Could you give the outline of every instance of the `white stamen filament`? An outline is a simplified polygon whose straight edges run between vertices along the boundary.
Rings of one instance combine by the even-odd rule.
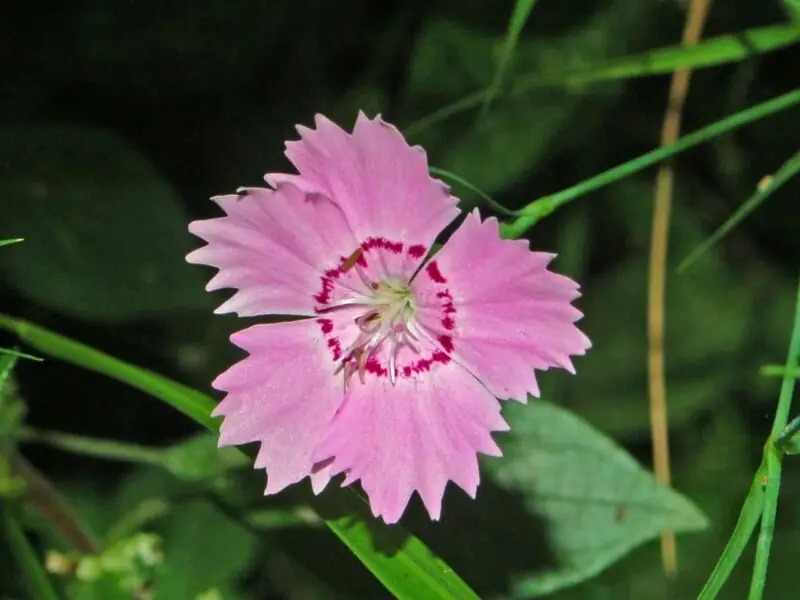
[[[397,379],[397,355],[400,347],[405,345],[417,352],[414,342],[419,339],[412,331],[413,299],[406,282],[388,280],[377,283],[371,281],[359,264],[352,265],[368,291],[340,301],[325,308],[326,312],[339,307],[352,306],[362,306],[369,309],[354,320],[360,333],[344,353],[336,372],[344,371],[345,387],[354,373],[358,372],[360,381],[364,382],[367,363],[387,341],[391,346],[388,353],[388,374],[393,386]]]

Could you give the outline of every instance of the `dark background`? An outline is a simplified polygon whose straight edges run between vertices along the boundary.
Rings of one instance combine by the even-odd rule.
[[[484,0],[197,2],[90,1],[15,3],[0,19],[0,237],[26,237],[25,243],[0,250],[0,308],[208,392],[210,379],[238,357],[225,338],[242,325],[234,318],[210,315],[224,293],[210,298],[201,290],[208,272],[182,263],[185,253],[199,244],[185,232],[188,221],[216,214],[209,196],[260,183],[263,173],[290,169],[281,152],[296,123],[311,125],[317,111],[350,128],[359,108],[403,127],[490,82],[513,3]],[[554,598],[694,597],[727,539],[758,462],[777,399],[777,381],[757,376],[760,365],[784,361],[791,324],[800,238],[797,181],[785,186],[686,275],[668,275],[667,343],[675,486],[700,506],[713,524],[681,540],[681,578],[671,589],[662,579],[656,541],[636,551],[597,578]],[[451,170],[515,209],[657,147],[670,78],[661,76],[573,89],[553,88],[497,99],[483,119],[473,109],[430,127],[409,140],[426,147],[432,165]],[[529,234],[534,248],[562,253],[556,267],[581,280],[585,329],[596,345],[589,357],[577,362],[578,376],[547,379],[555,399],[625,446],[646,466],[650,464],[645,368],[646,277],[654,172],[648,171],[578,200],[536,226]],[[226,548],[225,598],[383,597],[385,593],[327,532],[298,528],[257,538],[234,530],[200,504],[189,507],[196,520],[158,526],[183,544]],[[533,10],[508,78],[535,71],[553,73],[607,58],[678,43],[683,25],[685,2],[540,0]],[[752,194],[758,181],[797,151],[800,111],[795,107],[678,156],[671,249],[673,266]],[[198,430],[192,422],[163,404],[105,379],[52,361],[18,365],[18,382],[33,426],[147,444],[169,445]],[[100,530],[137,499],[169,488],[161,474],[25,444],[23,451]],[[683,126],[688,132],[796,86],[798,50],[793,48],[694,73]],[[793,598],[794,550],[800,542],[797,470],[789,460],[785,471],[768,597]],[[786,21],[780,3],[718,2],[712,8],[705,37]],[[483,574],[460,571],[483,595],[502,594],[512,573],[546,557],[509,540]],[[521,502],[488,485],[480,510],[503,510],[511,523]],[[0,595],[23,596],[6,551],[1,551]],[[742,597],[749,574],[750,555],[726,589],[727,597]],[[461,521],[439,536],[441,546],[457,544],[470,523]],[[183,578],[194,582],[202,568],[185,558]],[[194,586],[175,583],[176,599]],[[468,205],[479,200],[455,185]]]

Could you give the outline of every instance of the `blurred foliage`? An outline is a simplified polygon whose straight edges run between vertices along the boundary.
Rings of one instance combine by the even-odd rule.
[[[284,170],[283,141],[320,111],[349,127],[359,108],[405,126],[492,83],[502,61],[507,85],[523,74],[564,71],[679,41],[686,2],[628,0],[536,3],[510,57],[503,53],[514,3],[479,0],[226,3],[216,1],[120,3],[87,0],[65,4],[19,3],[0,23],[0,238],[25,237],[26,243],[0,251],[0,307],[207,391],[210,379],[237,356],[226,341],[237,320],[213,319],[201,272],[181,262],[191,246],[187,221],[216,214],[207,196],[260,182],[263,172]],[[725,544],[759,459],[777,398],[777,380],[757,376],[759,365],[783,359],[790,331],[799,247],[796,179],[791,181],[683,275],[670,270],[667,285],[667,368],[675,488],[686,496],[657,487],[638,464],[650,464],[646,385],[646,282],[653,181],[647,173],[593,194],[551,216],[532,231],[533,247],[561,253],[555,266],[580,279],[584,296],[579,302],[594,349],[576,364],[578,375],[543,374],[543,394],[580,416],[543,402],[506,407],[513,431],[500,436],[507,456],[484,464],[484,480],[476,502],[448,491],[442,523],[430,524],[414,504],[406,525],[441,554],[486,598],[512,598],[584,582],[551,595],[558,599],[694,598]],[[336,539],[306,512],[308,489],[262,500],[263,478],[234,454],[218,453],[210,437],[189,437],[192,427],[161,403],[133,401],[134,393],[74,368],[18,361],[11,393],[0,394],[0,465],[17,444],[9,435],[25,416],[27,424],[168,447],[164,467],[122,466],[25,444],[24,453],[48,475],[107,544],[95,562],[158,535],[163,559],[138,592],[172,599],[319,598],[384,598],[386,593]],[[665,106],[667,77],[505,93],[501,85],[487,110],[464,111],[414,135],[435,165],[462,177],[512,210],[656,147]],[[760,180],[796,152],[800,113],[795,108],[677,157],[670,263],[674,267],[754,193]],[[797,47],[694,73],[684,121],[687,132],[796,86]],[[800,541],[800,478],[788,458],[768,588],[775,598],[793,596],[793,550]],[[711,36],[797,19],[797,1],[765,3],[714,3],[707,29]],[[668,583],[661,573],[657,542],[627,553],[654,535],[663,522],[699,526],[708,517],[709,529],[679,538],[680,575]],[[119,570],[82,582],[74,570],[49,579],[74,598],[114,598],[120,586]],[[41,558],[50,550],[78,564],[65,543],[32,514],[14,511]],[[0,545],[0,596],[26,597],[26,583],[6,545]],[[723,598],[741,598],[748,584],[750,556],[723,590]],[[456,185],[467,206],[482,202],[476,193]],[[551,502],[550,495],[570,491],[580,498],[571,502]]]

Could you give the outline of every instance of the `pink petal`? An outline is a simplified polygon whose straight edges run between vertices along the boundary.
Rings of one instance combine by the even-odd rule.
[[[339,208],[327,199],[318,195],[307,195],[290,185],[285,185],[276,190],[257,188],[242,190],[241,194],[214,198],[226,213],[224,217],[192,222],[189,227],[191,232],[209,243],[187,255],[187,261],[216,267],[220,270],[207,285],[207,289],[234,288],[239,291],[217,309],[217,313],[236,312],[240,317],[267,314],[314,315],[315,296],[320,288],[320,279],[325,270],[337,266],[341,259],[351,254],[358,246]]]
[[[428,250],[436,237],[459,213],[455,199],[449,193],[449,188],[429,175],[426,154],[420,147],[410,147],[399,131],[378,116],[372,121],[360,112],[353,133],[349,134],[322,115],[316,116],[316,129],[297,127],[302,140],[287,143],[286,153],[301,175],[269,174],[266,180],[274,185],[289,181],[306,190],[325,194],[340,206],[355,234],[361,242],[371,238],[402,242],[407,247],[419,245]],[[421,257],[413,260],[413,267],[419,264]]]
[[[321,491],[329,478],[328,471],[317,472],[312,455],[321,437],[343,400],[343,380],[334,375],[335,366],[315,320],[303,320],[291,322],[252,326],[231,336],[233,343],[249,352],[249,356],[233,366],[214,381],[213,386],[228,393],[214,411],[215,416],[225,416],[220,431],[220,446],[236,445],[259,441],[261,445],[255,466],[267,470],[266,494],[275,493],[307,476],[312,476],[315,491]]]
[[[472,497],[476,494],[479,478],[477,452],[499,456],[500,450],[492,439],[491,432],[507,430],[508,426],[501,417],[499,403],[464,369],[452,362],[431,370],[415,379],[401,378],[394,387],[387,378],[368,377],[363,385],[358,381],[349,388],[344,405],[330,426],[315,455],[318,460],[332,457],[331,474],[347,472],[346,484],[359,480],[368,497],[374,515],[382,517],[387,523],[398,522],[414,491],[418,491],[432,519],[439,520],[444,491],[448,481],[452,480]]]
[[[574,373],[570,355],[583,355],[591,343],[573,324],[583,315],[570,304],[579,294],[577,284],[568,278],[548,271],[546,267],[555,255],[530,251],[526,241],[507,241],[500,238],[496,218],[482,222],[474,210],[431,262],[415,279],[412,286],[419,304],[415,316],[419,324],[432,339],[441,342],[443,349],[481,381],[494,396],[526,401],[528,393],[538,396],[539,391],[534,372],[558,366]],[[451,303],[451,314],[444,315],[442,307],[447,300]]]

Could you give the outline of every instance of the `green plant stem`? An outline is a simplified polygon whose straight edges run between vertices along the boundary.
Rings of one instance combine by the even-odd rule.
[[[741,31],[708,39],[690,48],[679,45],[659,48],[635,55],[613,59],[598,64],[565,71],[561,69],[552,71],[531,73],[520,76],[514,84],[504,88],[508,95],[519,95],[533,89],[552,87],[576,87],[606,81],[617,81],[671,73],[680,69],[701,69],[746,59],[791,45],[797,42],[800,31],[796,25],[779,25]],[[405,136],[412,137],[435,124],[481,105],[489,93],[488,89],[480,89],[423,117],[404,128]]]
[[[800,103],[800,88],[767,101],[721,120],[681,138],[674,144],[659,148],[554,194],[536,200],[521,210],[520,215],[514,222],[501,225],[501,234],[506,238],[513,239],[522,236],[526,231],[540,220],[568,202],[636,173],[668,158],[718,136],[768,116],[787,109]]]
[[[461,185],[479,195],[486,203],[490,207],[498,213],[512,218],[518,216],[518,212],[508,209],[494,200],[487,194],[463,178],[446,170],[434,167],[429,167],[429,171],[432,175],[449,179]]]
[[[768,377],[783,377],[787,373],[785,365],[777,365],[771,364],[762,366],[759,370],[760,375]],[[800,369],[795,369],[789,372],[794,379],[800,378]]]
[[[786,161],[764,187],[759,189],[749,198],[743,204],[733,215],[708,238],[679,263],[677,270],[679,274],[687,268],[731,231],[775,192],[779,190],[782,186],[800,172],[800,152],[796,152],[790,159]]]
[[[4,527],[9,546],[19,564],[20,570],[25,575],[33,600],[59,600],[59,596],[52,584],[36,552],[28,539],[18,518],[14,513],[14,507],[4,502],[0,507],[3,514]]]
[[[732,572],[748,543],[761,517],[764,503],[764,487],[761,482],[762,478],[767,472],[766,462],[764,460],[757,471],[749,492],[743,504],[740,514],[733,532],[706,583],[698,595],[698,600],[711,600],[715,599]]]
[[[782,453],[775,442],[780,438],[787,426],[790,412],[795,382],[795,378],[790,375],[798,366],[800,359],[800,282],[799,280],[793,329],[777,408],[769,440],[765,446],[765,459],[767,467],[765,496],[761,520],[761,528],[758,540],[749,596],[749,600],[759,600],[763,597],[771,547],[774,533],[780,485]]]
[[[163,466],[166,456],[163,450],[140,445],[120,442],[115,440],[101,439],[54,431],[46,431],[28,427],[22,427],[18,434],[20,441],[24,442],[44,444],[60,450],[102,459]]]
[[[781,474],[781,457],[770,444],[765,450],[766,476],[766,483],[761,516],[761,525],[756,548],[756,553],[748,600],[760,600],[763,596],[766,580],[770,551],[774,533]]]

